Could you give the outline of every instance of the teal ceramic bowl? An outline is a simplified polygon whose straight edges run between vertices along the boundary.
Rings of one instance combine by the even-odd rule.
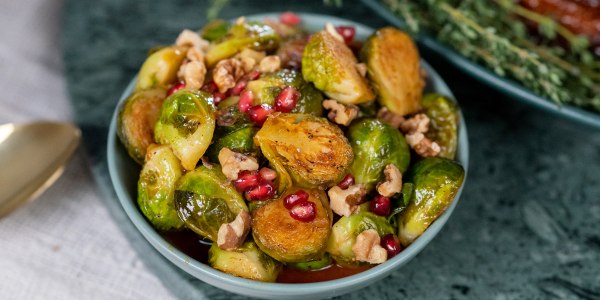
[[[462,187],[450,207],[412,244],[395,257],[382,264],[355,275],[339,279],[315,283],[289,284],[260,282],[236,277],[219,271],[190,257],[173,246],[160,235],[143,216],[136,204],[136,188],[140,168],[128,155],[125,149],[118,140],[116,133],[116,121],[120,105],[134,89],[133,81],[124,92],[114,113],[109,130],[107,151],[110,176],[116,193],[123,208],[130,219],[141,233],[155,249],[175,265],[195,277],[209,284],[227,291],[243,295],[262,298],[281,299],[316,299],[336,296],[357,290],[382,278],[397,270],[417,255],[440,231],[454,210],[462,191]],[[326,22],[330,22],[336,25],[351,25],[357,28],[357,38],[364,39],[373,32],[373,29],[351,21],[324,15],[301,14],[305,27],[312,31],[317,31],[324,27]],[[428,75],[426,90],[452,96],[451,91],[435,71],[426,62],[421,62]],[[459,142],[457,154],[457,158],[467,171],[468,165],[469,150],[466,127],[461,115],[461,121],[459,129]],[[246,17],[253,19],[262,19],[266,17],[277,17],[279,14],[265,14]]]

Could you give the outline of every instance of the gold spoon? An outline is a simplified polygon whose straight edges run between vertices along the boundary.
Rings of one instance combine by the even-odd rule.
[[[68,123],[44,122],[25,124],[8,124],[0,125],[0,218],[4,217],[20,206],[37,197],[55,182],[63,172],[65,164],[78,146],[81,134],[79,129]]]

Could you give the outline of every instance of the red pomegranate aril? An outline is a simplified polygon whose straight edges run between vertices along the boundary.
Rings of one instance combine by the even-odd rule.
[[[181,81],[173,85],[167,92],[167,97],[171,95],[181,89],[185,87],[186,86],[185,82]]]
[[[286,86],[278,95],[275,100],[275,110],[286,113],[292,111],[295,107],[300,96],[300,92],[295,89],[294,87],[290,86]]]
[[[353,40],[356,33],[356,31],[354,27],[350,26],[338,26],[337,25],[336,30],[343,38],[346,44],[348,44],[352,43]]]
[[[296,14],[292,12],[285,12],[280,15],[280,19],[281,23],[288,25],[294,26],[299,24],[301,22],[301,18]]]
[[[400,253],[402,250],[402,248],[397,237],[393,234],[388,234],[381,239],[381,241],[380,245],[387,251],[388,255],[388,259],[389,259]]]
[[[387,216],[390,214],[391,210],[391,200],[387,197],[381,195],[377,195],[371,202],[370,204],[370,208],[372,212],[378,215],[383,216]]]
[[[283,203],[284,207],[285,207],[290,210],[296,205],[303,202],[307,202],[309,198],[309,195],[306,191],[302,190],[298,190],[297,192],[286,196],[284,199]]]
[[[250,80],[255,80],[259,78],[260,78],[261,74],[262,73],[256,70],[255,70],[251,72],[248,76]]]
[[[348,189],[348,187],[349,187],[355,183],[355,178],[351,175],[353,174],[348,174],[336,185],[340,188],[344,190]]]
[[[215,94],[213,93],[219,92],[219,91],[218,87],[214,81],[210,81],[203,85],[204,86],[200,89],[202,90],[211,93]]]
[[[275,186],[272,182],[266,181],[261,181],[259,184],[246,190],[244,194],[248,201],[262,201],[268,199],[273,198],[276,192]]]
[[[242,80],[238,81],[235,86],[229,90],[227,94],[230,96],[237,96],[246,88],[247,82],[248,81]]]
[[[295,219],[302,222],[310,222],[314,220],[316,216],[316,206],[313,202],[307,201],[298,203],[291,208],[289,212],[290,216]]]
[[[250,107],[247,112],[250,121],[254,123],[258,126],[262,126],[266,120],[269,114],[270,114],[274,111],[273,110],[270,105],[265,104],[261,104],[263,105],[258,105]]]
[[[249,171],[243,171],[238,174],[238,179],[234,180],[233,183],[236,189],[241,192],[258,185],[261,180],[261,179],[260,175],[255,172]]]
[[[260,177],[261,177],[266,180],[273,181],[277,176],[277,172],[269,168],[265,167],[264,167],[260,169],[259,173]]]
[[[246,113],[251,108],[253,99],[253,94],[251,91],[245,90],[240,95],[239,101],[238,104],[238,109],[242,112]]]

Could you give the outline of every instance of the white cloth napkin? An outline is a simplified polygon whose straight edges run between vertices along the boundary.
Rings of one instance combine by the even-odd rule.
[[[0,220],[0,299],[169,299],[174,298],[155,276],[141,262],[103,205],[82,152],[78,151],[67,167],[65,173],[54,185],[35,201]],[[0,0],[0,91],[0,123],[11,122],[24,122],[38,120],[71,120],[72,114],[66,92],[63,74],[59,38],[62,0]]]

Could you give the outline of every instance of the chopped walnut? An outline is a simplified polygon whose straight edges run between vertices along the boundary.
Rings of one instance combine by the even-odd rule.
[[[204,62],[204,52],[201,50],[197,48],[193,47],[194,48],[189,48],[186,54],[186,58],[190,61],[195,61]]]
[[[419,113],[405,120],[400,124],[400,128],[402,132],[409,134],[416,133],[426,133],[429,129],[430,118],[424,113]]]
[[[387,259],[387,252],[380,244],[381,240],[378,233],[375,229],[369,229],[362,232],[356,237],[356,241],[352,248],[356,260],[373,264],[379,264],[385,262]]]
[[[281,61],[279,57],[275,55],[270,55],[272,56],[267,56],[263,58],[260,62],[258,69],[259,72],[263,73],[267,73],[276,71],[281,68]]]
[[[235,220],[229,223],[225,223],[221,225],[218,231],[217,241],[217,245],[222,249],[227,250],[231,250],[240,247],[244,241],[250,229],[251,222],[251,218],[248,212],[243,210],[236,216]]]
[[[407,134],[406,136],[406,140],[410,147],[414,149],[417,154],[423,157],[431,157],[436,156],[440,153],[441,149],[437,143],[432,141],[426,137],[425,137],[423,133],[415,132],[417,133]]]
[[[232,151],[227,148],[222,148],[219,153],[218,156],[219,163],[221,164],[223,174],[230,180],[237,180],[239,172],[246,170],[253,171],[258,170],[259,165],[258,164],[256,158],[246,155]]]
[[[329,189],[328,194],[330,201],[330,206],[333,212],[341,216],[349,216],[353,213],[357,211],[358,205],[365,201],[366,190],[363,186],[359,184],[355,184],[350,186],[344,190],[337,186],[335,186]]]
[[[357,63],[356,66],[357,71],[358,71],[361,76],[365,77],[367,73],[367,68],[366,64],[362,63]]]
[[[198,90],[202,87],[205,77],[207,71],[205,66],[203,62],[199,61],[189,61],[181,66],[178,72],[178,77],[185,81],[186,87],[188,89],[194,90]]]
[[[341,125],[348,126],[358,115],[359,110],[357,106],[351,104],[347,105],[342,104],[334,100],[325,100],[322,105],[326,109],[331,110],[328,114],[328,118],[332,121],[336,123]]]
[[[378,193],[386,197],[390,197],[397,193],[399,193],[402,189],[402,175],[398,168],[393,164],[389,164],[384,168],[385,181],[378,183],[377,188]]]
[[[245,72],[248,73],[265,57],[265,52],[261,51],[256,51],[249,48],[245,48],[239,53],[234,57],[238,58],[241,61]]]
[[[213,80],[218,87],[220,92],[224,93],[230,88],[234,87],[236,83],[241,77],[245,75],[245,71],[242,63],[239,59],[233,58],[225,59],[218,62],[213,71]]]
[[[334,26],[330,23],[326,23],[325,27],[325,31],[331,35],[336,39],[341,42],[344,42],[344,38],[338,33]]]
[[[189,47],[193,47],[199,50],[204,50],[209,46],[209,42],[203,39],[195,32],[188,29],[184,29],[179,35],[176,40],[175,44],[178,46]]]
[[[381,119],[382,121],[395,128],[399,128],[402,123],[405,122],[405,118],[400,115],[394,113],[389,110],[385,107],[383,107],[377,112],[377,117]]]

